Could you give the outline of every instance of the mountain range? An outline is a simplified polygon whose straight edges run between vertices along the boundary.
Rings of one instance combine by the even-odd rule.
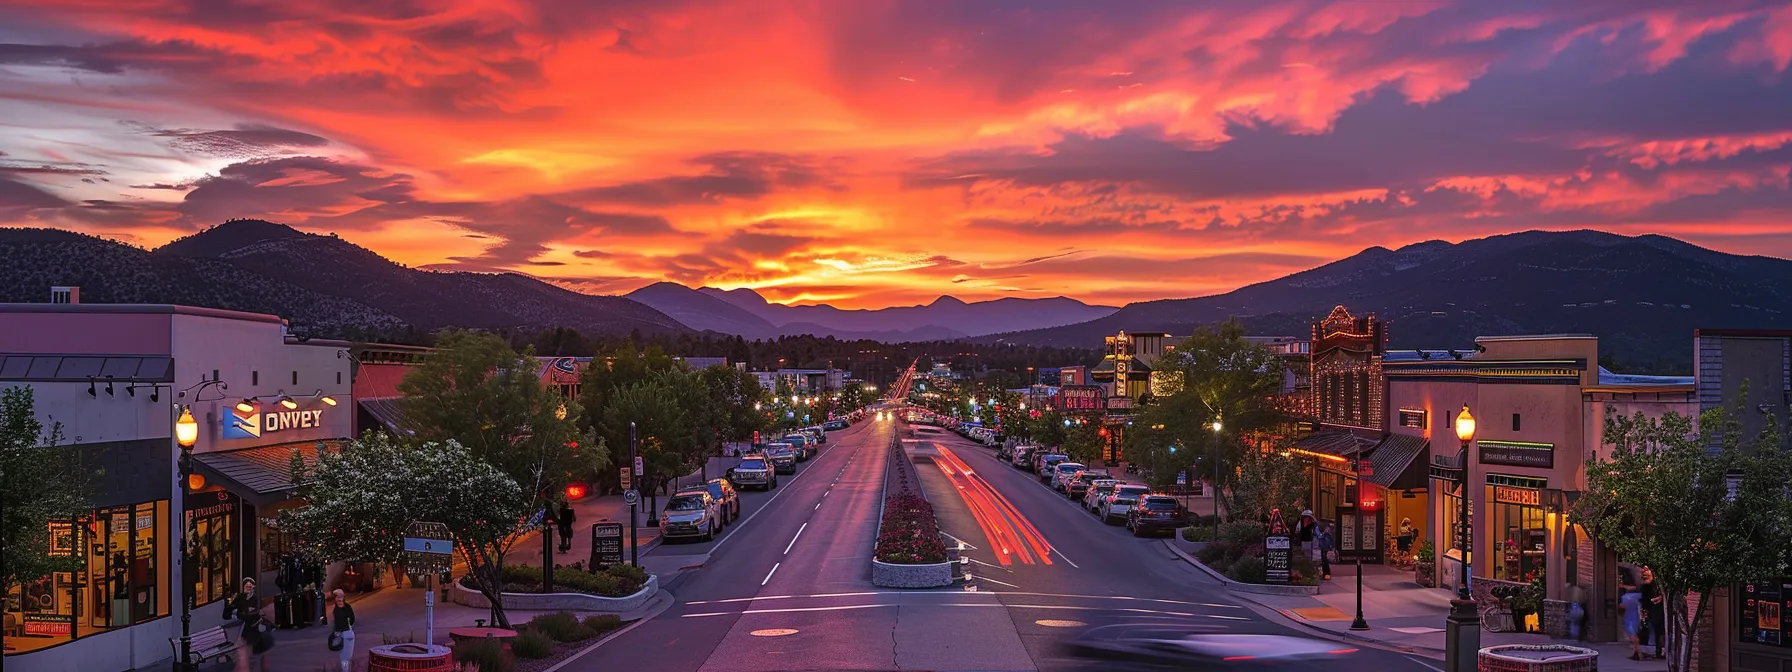
[[[926,305],[890,307],[879,309],[842,309],[823,304],[794,306],[770,302],[751,289],[723,290],[711,287],[691,288],[671,282],[659,282],[629,293],[626,297],[655,308],[695,329],[737,334],[749,338],[770,338],[782,335],[808,334],[894,342],[954,340],[1006,331],[1063,326],[1100,318],[1116,311],[1115,307],[1089,305],[1066,297],[1039,299],[1006,298],[970,303],[945,295]]]
[[[1237,317],[1251,334],[1309,336],[1311,324],[1340,304],[1355,314],[1373,313],[1389,324],[1390,348],[1468,348],[1476,336],[1588,332],[1601,338],[1601,349],[1630,371],[1690,373],[1693,331],[1698,328],[1792,328],[1792,260],[1727,254],[1659,235],[1627,236],[1583,230],[1560,232],[1529,231],[1460,242],[1428,241],[1391,250],[1378,246],[1330,264],[1213,296],[1132,303],[1107,316],[1080,324],[988,336],[978,340],[1038,345],[1090,344],[1119,331],[1161,331],[1184,336],[1198,326]]]

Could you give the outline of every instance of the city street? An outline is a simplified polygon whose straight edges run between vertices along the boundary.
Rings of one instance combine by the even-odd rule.
[[[714,543],[662,545],[652,555],[710,555],[700,568],[683,572],[666,586],[677,598],[673,608],[573,662],[566,670],[652,669],[656,670],[957,669],[1001,670],[1078,669],[1060,650],[1061,643],[1089,626],[1140,621],[1185,624],[1216,633],[1306,634],[1265,619],[1149,539],[1135,539],[1121,527],[1104,525],[1024,472],[995,459],[991,451],[949,433],[923,431],[903,443],[913,454],[944,531],[966,542],[969,580],[962,587],[900,591],[871,586],[869,568],[888,444],[895,422],[868,422],[830,435],[830,447],[768,497],[746,499],[748,520]],[[974,515],[936,460],[969,467],[970,478],[982,478],[1050,548],[1049,561],[1035,552],[1004,567]],[[1354,667],[1420,672],[1431,666],[1394,652],[1363,648],[1340,654]],[[1340,642],[1339,651],[1360,648]]]

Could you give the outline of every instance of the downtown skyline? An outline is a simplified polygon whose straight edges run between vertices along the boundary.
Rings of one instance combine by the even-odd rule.
[[[330,7],[165,0],[126,2],[0,0],[0,225],[57,227],[153,247],[232,218],[255,217],[340,236],[407,265],[453,270],[522,272],[594,293],[622,293],[655,281],[754,289],[774,301],[869,307],[925,303],[945,293],[969,300],[1067,295],[1096,305],[1206,295],[1321,265],[1369,247],[1476,238],[1521,230],[1590,228],[1628,235],[1660,233],[1725,252],[1792,257],[1792,7],[1783,3],[1594,1],[1571,3],[1355,2],[1145,3],[1122,10],[1089,3],[326,3]]]

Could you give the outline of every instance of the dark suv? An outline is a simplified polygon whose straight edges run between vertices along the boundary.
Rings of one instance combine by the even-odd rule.
[[[764,454],[751,453],[744,456],[736,466],[728,470],[726,478],[738,488],[756,487],[762,490],[769,490],[777,487],[777,475],[771,463]]]
[[[741,505],[737,491],[728,480],[719,478],[707,481],[706,486],[713,498],[717,500],[720,513],[721,522],[726,525],[739,519],[741,512]]]
[[[1126,526],[1136,536],[1144,536],[1149,533],[1168,532],[1172,534],[1184,524],[1177,499],[1162,495],[1146,495],[1128,512]]]

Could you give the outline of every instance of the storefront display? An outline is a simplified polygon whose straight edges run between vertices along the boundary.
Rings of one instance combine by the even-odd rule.
[[[81,571],[61,572],[16,586],[7,595],[7,612],[19,614],[20,628],[6,632],[5,645],[9,652],[30,651],[168,615],[169,600],[163,588],[169,547],[166,535],[167,500],[98,509],[81,521],[50,523],[51,555],[81,557]]]
[[[1491,526],[1488,531],[1487,547],[1491,552],[1488,557],[1492,559],[1492,578],[1517,582],[1528,582],[1547,565],[1546,549],[1549,535],[1542,506],[1542,491],[1536,489],[1497,485],[1487,487]]]
[[[1779,647],[1792,648],[1792,624],[1787,621],[1786,613],[1792,610],[1792,577],[1782,579],[1743,584],[1739,592],[1740,597],[1737,601],[1740,612],[1738,622],[1738,638],[1741,642]]]
[[[189,535],[189,547],[192,553],[185,579],[193,588],[193,603],[198,606],[229,596],[236,571],[237,544],[238,498],[227,491],[220,490],[188,494],[187,516]]]

